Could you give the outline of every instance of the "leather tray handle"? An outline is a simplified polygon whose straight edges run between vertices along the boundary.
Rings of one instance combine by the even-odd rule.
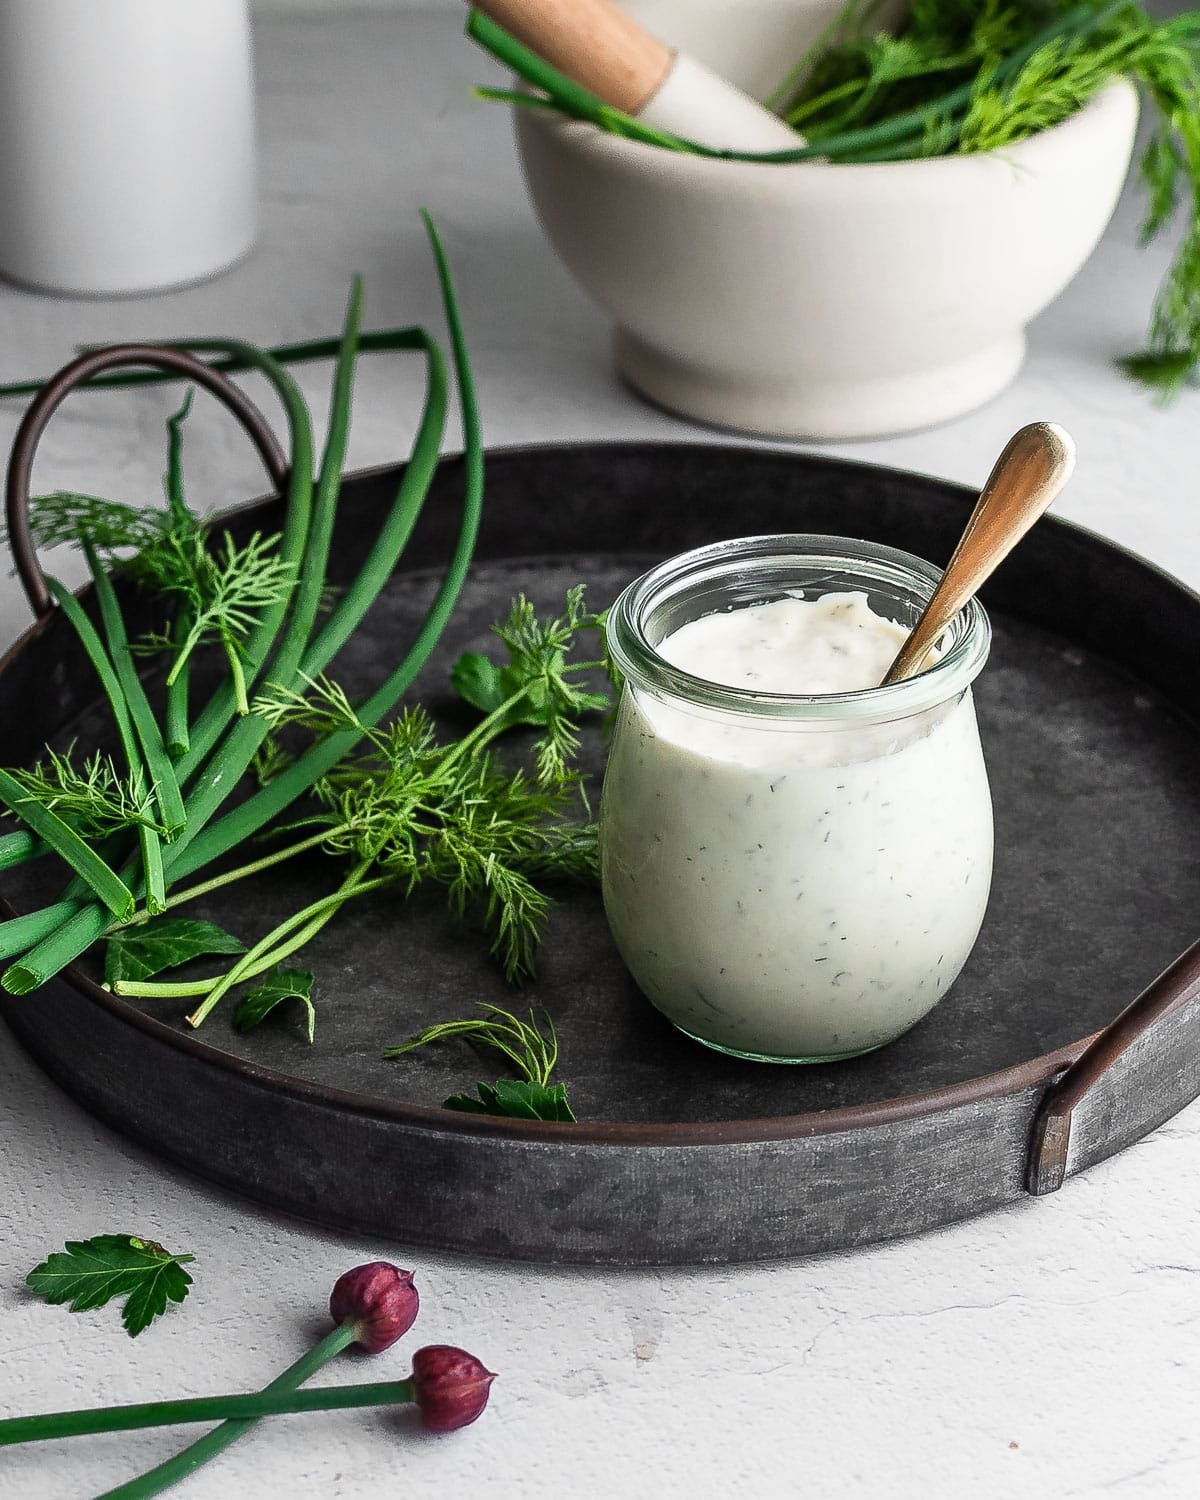
[[[1074,1112],[1123,1057],[1162,1019],[1200,1002],[1200,940],[1187,950],[1102,1032],[1047,1091],[1040,1104],[1031,1135],[1026,1172],[1026,1190],[1033,1195],[1044,1195],[1058,1190],[1066,1178]]]
[[[40,439],[56,409],[72,391],[92,377],[111,369],[143,365],[190,379],[216,396],[237,418],[255,446],[278,493],[283,491],[288,475],[288,461],[265,416],[232,380],[195,356],[178,349],[146,344],[119,344],[86,353],[69,363],[47,382],[28,408],[15,436],[7,473],[6,490],[7,528],[16,568],[29,603],[39,619],[50,613],[53,604],[37,556],[30,524],[28,503],[33,462]]]

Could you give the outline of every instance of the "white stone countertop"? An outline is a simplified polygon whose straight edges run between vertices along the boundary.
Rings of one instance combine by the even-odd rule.
[[[461,1342],[500,1373],[489,1412],[467,1432],[435,1441],[374,1412],[273,1420],[180,1489],[197,1500],[267,1496],[398,1496],[765,1497],[1179,1497],[1200,1494],[1200,1115],[1196,1107],[1055,1195],[913,1240],[849,1254],[742,1268],[615,1273],[482,1263],[309,1227],[207,1186],[99,1125],[48,1082],[7,1036],[0,1036],[0,1404],[9,1412],[259,1387],[309,1345],[335,1276],[357,1262],[386,1255],[416,1268],[424,1300],[418,1342]],[[367,274],[371,325],[437,320],[436,291],[415,210],[426,203],[440,220],[458,274],[491,444],[610,437],[728,440],[643,406],[610,376],[604,322],[551,257],[526,204],[504,115],[468,96],[489,68],[460,38],[461,14],[444,6],[437,12],[263,20],[257,33],[262,113],[263,235],[254,258],[216,282],[169,296],[123,301],[67,301],[0,286],[0,380],[50,372],[81,342],[231,331],[266,344],[335,332],[352,269]],[[1200,585],[1197,466],[1200,393],[1161,413],[1111,367],[1112,357],[1139,344],[1166,250],[1136,248],[1136,204],[1127,197],[1094,260],[1031,332],[1029,361],[1015,385],[983,410],[935,431],[829,450],[978,484],[1009,433],[1031,418],[1055,417],[1077,436],[1081,464],[1060,510]],[[75,1316],[33,1300],[21,1287],[25,1271],[64,1240],[129,1225],[197,1255],[193,1296],[131,1346],[113,1309]],[[159,494],[166,393],[76,398],[51,427],[38,466],[44,481],[139,500]],[[11,1449],[0,1461],[1,1500],[91,1496],[176,1450],[182,1429]],[[417,363],[370,362],[356,407],[352,465],[393,461],[407,449],[419,395]],[[263,487],[234,427],[205,403],[188,429],[192,494],[223,505]],[[347,1358],[330,1368],[330,1381],[402,1376],[405,1346],[371,1365]],[[28,618],[14,579],[0,580],[0,631],[10,640]],[[327,367],[306,372],[304,386],[323,405]],[[3,406],[0,437],[6,449],[19,412]]]

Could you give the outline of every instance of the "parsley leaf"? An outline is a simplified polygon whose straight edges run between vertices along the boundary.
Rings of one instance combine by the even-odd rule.
[[[110,986],[122,981],[139,981],[207,954],[239,954],[245,951],[244,945],[234,936],[209,921],[164,916],[145,923],[119,929],[109,937],[106,952],[105,981]]]
[[[478,1098],[464,1093],[451,1096],[444,1101],[444,1108],[465,1112],[549,1121],[575,1122],[576,1118],[568,1102],[565,1084],[544,1085],[526,1080],[501,1079],[492,1085],[481,1082],[476,1085]]]
[[[54,1253],[29,1273],[25,1283],[39,1296],[54,1306],[69,1302],[73,1313],[97,1308],[120,1296],[126,1297],[121,1319],[130,1336],[135,1336],[166,1310],[169,1301],[179,1303],[186,1297],[193,1280],[181,1267],[195,1258],[190,1255],[173,1255],[155,1242],[131,1235],[97,1235],[86,1241],[67,1241],[64,1251]]]
[[[504,670],[496,666],[482,653],[468,652],[460,655],[451,668],[451,683],[462,698],[483,713],[491,713],[500,707],[511,694],[504,687]]]
[[[278,966],[265,977],[262,983],[244,997],[239,1004],[234,1016],[233,1024],[236,1030],[243,1032],[253,1029],[281,1002],[294,999],[302,1003],[307,1013],[306,1026],[307,1039],[310,1044],[314,1041],[316,1014],[311,995],[314,978],[312,972],[296,969],[283,970]]]

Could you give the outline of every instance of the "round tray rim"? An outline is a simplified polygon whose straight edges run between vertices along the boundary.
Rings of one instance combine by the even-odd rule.
[[[910,1095],[790,1115],[702,1122],[546,1122],[467,1114],[439,1107],[411,1104],[316,1083],[250,1062],[176,1029],[113,995],[72,964],[60,977],[76,991],[123,1023],[207,1066],[282,1095],[330,1109],[442,1133],[538,1143],[558,1142],[621,1147],[683,1147],[783,1141],[886,1126],[1046,1085],[1075,1062],[1101,1032],[1097,1032],[1004,1069]],[[488,447],[484,458],[536,458],[548,454],[584,451],[641,452],[711,447],[752,456],[772,451],[761,445],[689,440],[569,440]],[[1040,522],[1117,555],[1180,593],[1200,610],[1200,593],[1166,569],[1084,525],[1061,516],[1048,515]],[[798,452],[792,455],[801,462],[814,459],[831,468],[919,478],[967,502],[975,498],[972,487],[920,471],[821,454]],[[0,674],[51,625],[55,612],[34,621],[0,657]],[[221,511],[222,520],[248,513],[276,498],[267,494]],[[345,475],[346,483],[386,474],[403,465],[381,464]],[[34,1003],[31,997],[3,997],[3,1009]],[[5,918],[19,915],[1,894],[0,912]],[[459,454],[442,454],[443,464],[461,459]]]

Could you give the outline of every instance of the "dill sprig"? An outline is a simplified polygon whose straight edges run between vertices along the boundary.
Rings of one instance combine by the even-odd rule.
[[[174,643],[175,656],[166,682],[170,688],[200,645],[213,641],[222,647],[229,663],[240,713],[249,711],[242,647],[265,610],[287,600],[297,579],[293,565],[278,554],[279,536],[264,537],[257,532],[239,546],[227,532],[215,553],[208,545],[203,531],[172,527],[161,545],[137,556],[137,573],[166,594],[178,594],[186,608],[187,627]]]
[[[904,110],[927,110],[919,132],[888,147],[887,158],[996,151],[1068,119],[1113,80],[1124,76],[1136,81],[1157,112],[1156,127],[1140,161],[1140,176],[1148,198],[1142,233],[1144,243],[1167,228],[1186,197],[1184,238],[1156,296],[1146,350],[1120,362],[1125,370],[1166,400],[1195,377],[1200,364],[1200,13],[1190,12],[1158,21],[1134,3],[1047,3],[1043,0],[986,0],[977,7],[958,0],[917,0],[900,35],[868,34],[856,8],[845,14],[848,29],[818,58],[789,105],[787,119],[804,127],[811,143],[837,161],[880,159],[868,140],[839,151],[836,138],[849,126],[883,129]],[[965,98],[957,109],[938,108],[948,81],[965,85]],[[1024,53],[1019,68],[1010,67],[1014,50]]]
[[[495,1050],[507,1058],[521,1078],[544,1087],[550,1085],[559,1054],[558,1040],[552,1019],[545,1014],[545,1034],[539,1029],[534,1012],[530,1009],[528,1022],[495,1004],[483,1003],[479,1006],[485,1016],[433,1024],[403,1043],[387,1049],[383,1056],[390,1058],[402,1056],[435,1042],[461,1037]]]
[[[204,523],[189,510],[129,506],[88,495],[59,491],[30,500],[31,531],[39,547],[68,543],[80,548],[90,545],[107,564],[118,565],[142,586],[176,600],[183,629],[147,633],[135,648],[142,654],[169,653],[172,658],[167,680],[173,686],[199,646],[219,643],[228,660],[240,712],[248,712],[243,646],[264,611],[287,600],[295,582],[295,567],[278,555],[279,537],[256,533],[240,545],[225,531],[213,542]]]
[[[454,679],[469,700],[488,711],[464,739],[441,743],[427,711],[412,705],[382,729],[367,728],[342,686],[325,677],[307,680],[307,691],[270,684],[253,706],[275,731],[298,728],[321,739],[352,732],[366,743],[364,751],[333,768],[312,789],[319,808],[292,828],[324,831],[327,852],[353,860],[363,880],[387,875],[410,892],[419,885],[442,887],[456,916],[477,914],[510,983],[530,977],[552,902],[539,880],[587,881],[597,877],[597,838],[583,778],[572,764],[580,745],[579,725],[582,714],[611,707],[611,697],[586,686],[579,678],[603,665],[598,661],[570,661],[582,634],[598,630],[601,618],[585,609],[583,585],[569,591],[563,615],[540,620],[528,598],[521,594],[495,632],[507,650],[508,664],[498,667],[482,656],[466,655],[455,664]],[[533,750],[535,775],[503,765],[489,747],[517,723],[540,728]]]
[[[567,1097],[566,1085],[551,1081],[559,1051],[556,1031],[550,1015],[545,1013],[543,1033],[531,1008],[528,1022],[500,1007],[485,1003],[480,1006],[484,1016],[433,1024],[405,1042],[385,1051],[386,1059],[402,1056],[435,1042],[461,1037],[498,1052],[509,1060],[520,1079],[503,1078],[492,1084],[480,1082],[475,1095],[457,1094],[443,1101],[446,1108],[471,1113],[553,1121],[574,1122],[576,1118]]]
[[[109,560],[116,561],[122,551],[144,552],[160,544],[168,523],[167,513],[156,507],[137,507],[91,495],[68,491],[56,491],[45,495],[32,497],[29,504],[29,522],[34,543],[40,548],[68,545],[78,548],[87,537],[99,553]],[[8,537],[5,529],[2,539],[7,543]]]
[[[30,768],[10,769],[9,774],[31,798],[59,816],[84,838],[102,838],[126,829],[144,826],[164,836],[168,830],[152,816],[155,788],[147,782],[139,765],[122,776],[111,757],[96,751],[77,766],[71,758],[74,746],[62,753],[48,747],[45,758]]]
[[[523,594],[515,599],[506,620],[494,628],[509,655],[509,664],[496,674],[497,691],[518,698],[506,721],[538,724],[545,730],[537,745],[538,779],[551,782],[564,774],[579,745],[577,722],[580,715],[590,710],[605,711],[611,704],[607,694],[593,692],[566,675],[566,655],[574,646],[580,631],[600,629],[601,618],[585,609],[585,585],[577,585],[567,592],[564,614],[543,622],[537,619],[533,606]],[[458,674],[460,681],[464,671],[460,662]]]

